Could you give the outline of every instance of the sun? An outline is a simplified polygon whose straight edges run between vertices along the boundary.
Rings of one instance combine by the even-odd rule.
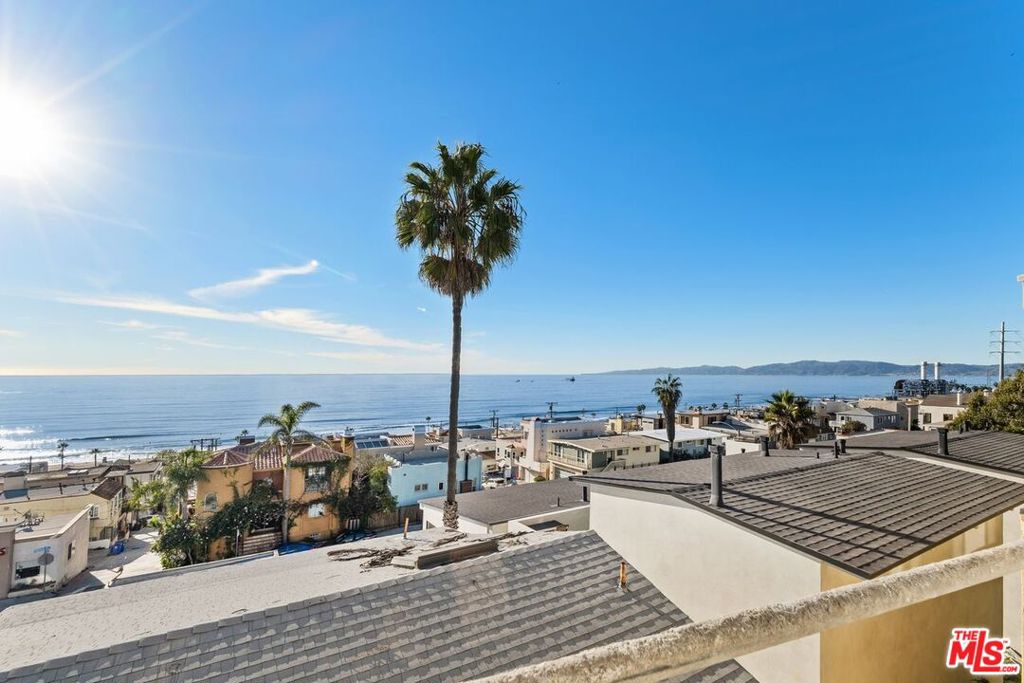
[[[6,177],[22,180],[41,178],[56,169],[65,151],[65,137],[57,120],[42,102],[20,93],[0,88],[0,178]]]

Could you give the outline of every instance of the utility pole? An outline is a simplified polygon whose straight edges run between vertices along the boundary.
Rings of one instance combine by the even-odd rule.
[[[558,402],[549,401],[548,403],[547,401],[548,409],[548,415],[549,419],[553,419],[554,406],[556,406]]]
[[[489,412],[491,412],[491,425],[493,430],[495,441],[498,438],[499,422],[497,415],[497,410],[493,409]]]
[[[735,396],[735,402],[734,404],[737,409],[739,407],[742,395],[740,393],[736,393]]]
[[[1005,378],[1005,357],[1007,353],[1019,353],[1019,351],[1013,350],[1007,350],[1006,345],[1007,345],[1006,332],[1017,332],[1014,330],[1007,330],[1005,321],[1002,321],[999,330],[991,330],[991,334],[999,336],[991,341],[989,345],[994,345],[997,347],[990,350],[990,354],[998,354],[998,382],[1001,383]],[[1010,343],[1017,343],[1013,339]]]

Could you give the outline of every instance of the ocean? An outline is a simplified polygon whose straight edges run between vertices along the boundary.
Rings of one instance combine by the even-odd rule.
[[[0,377],[0,462],[55,457],[59,439],[68,441],[67,458],[80,460],[97,447],[109,459],[188,446],[192,439],[216,437],[227,445],[245,428],[254,434],[260,415],[277,410],[281,404],[313,400],[323,407],[310,413],[306,426],[315,432],[335,432],[350,426],[358,431],[447,421],[448,376],[414,374],[410,375],[327,375]],[[468,375],[461,378],[460,423],[487,423],[494,409],[503,424],[513,424],[522,416],[547,414],[547,401],[556,401],[556,415],[591,414],[604,415],[633,410],[641,402],[656,412],[658,403],[650,391],[656,375],[578,375],[573,382],[563,375]],[[896,378],[891,376],[683,376],[683,406],[734,403],[738,393],[742,406],[763,403],[773,391],[786,388],[810,397],[883,395],[890,391]],[[967,384],[983,384],[984,378],[958,378]]]

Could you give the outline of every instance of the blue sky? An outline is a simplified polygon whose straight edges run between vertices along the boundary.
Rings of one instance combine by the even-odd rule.
[[[984,362],[989,330],[1005,318],[1011,328],[1024,327],[1016,275],[1024,270],[1024,41],[1024,5],[1015,2],[801,3],[420,3],[82,2],[0,3],[0,88],[40,105],[62,134],[60,163],[29,177],[0,177],[0,373],[334,372],[447,371],[450,307],[416,280],[416,256],[394,246],[393,215],[407,163],[431,158],[435,141],[481,141],[498,170],[522,183],[527,217],[519,259],[465,310],[466,372],[581,372],[660,365],[749,364],[803,359]]]

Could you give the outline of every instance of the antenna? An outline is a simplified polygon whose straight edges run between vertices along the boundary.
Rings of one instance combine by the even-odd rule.
[[[742,394],[736,392],[735,397],[735,407],[738,408],[740,404],[742,396]]]
[[[1005,357],[1007,353],[1020,353],[1019,350],[1006,350],[1007,341],[1006,336],[1007,331],[1005,321],[1002,321],[999,329],[990,331],[990,335],[998,335],[998,338],[990,340],[990,346],[997,346],[989,351],[989,354],[998,354],[998,382],[1001,383],[1005,378]],[[1019,340],[1011,340],[1010,344],[1019,344]],[[1024,274],[1018,278],[1024,285]],[[1014,334],[1017,330],[1008,330]]]

